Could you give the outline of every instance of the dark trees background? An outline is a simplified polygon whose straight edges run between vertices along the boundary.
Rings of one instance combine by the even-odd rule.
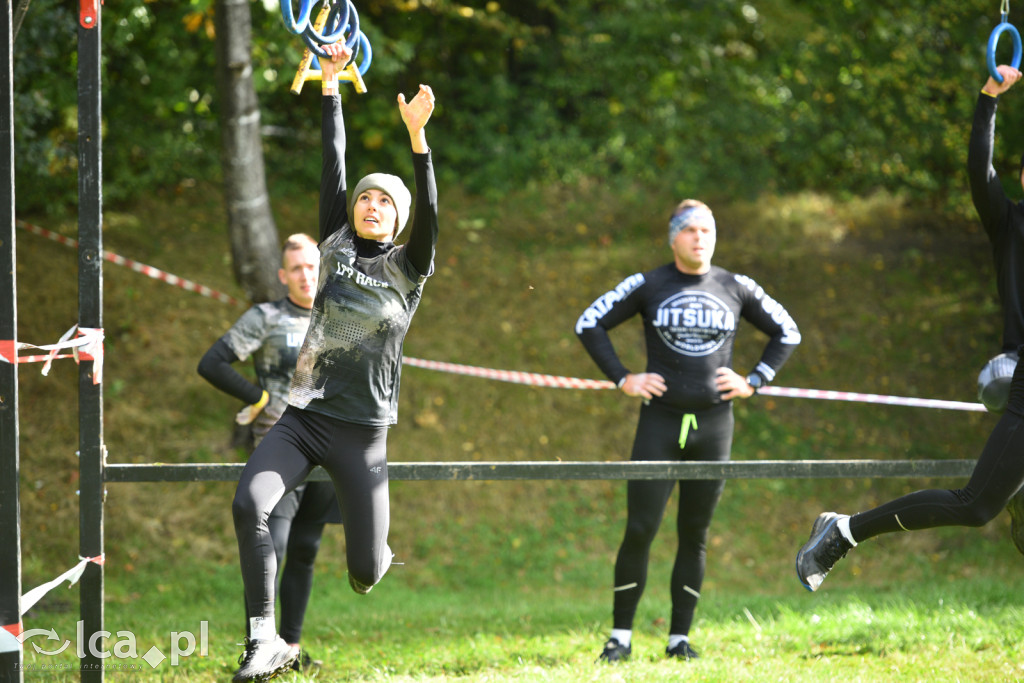
[[[573,183],[582,179],[622,178],[712,198],[809,191],[864,195],[880,188],[966,216],[970,211],[964,172],[966,138],[975,96],[986,78],[985,49],[989,33],[999,20],[998,2],[974,0],[809,3],[792,0],[614,0],[464,0],[362,0],[356,3],[375,52],[366,95],[346,92],[346,105],[359,122],[351,141],[353,174],[383,168],[404,172],[410,163],[394,102],[396,92],[412,93],[420,81],[432,84],[441,104],[430,135],[444,181],[498,197],[507,189],[530,183]],[[226,94],[216,78],[214,0],[121,0],[104,5],[105,203],[187,183],[223,180],[218,112]],[[74,207],[74,13],[59,0],[33,0],[16,42],[16,121],[19,212]],[[251,2],[253,79],[259,104],[271,195],[315,191],[319,169],[316,88],[295,96],[287,90],[302,50],[301,40],[286,31],[275,2]],[[1024,142],[1012,92],[1000,112],[999,169],[1014,170]],[[1005,36],[1001,61],[1009,60],[1010,38]]]

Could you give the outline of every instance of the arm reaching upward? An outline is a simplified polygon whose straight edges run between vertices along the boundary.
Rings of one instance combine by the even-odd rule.
[[[409,133],[413,153],[423,154],[429,152],[425,132],[425,127],[433,112],[435,101],[434,94],[429,86],[420,84],[418,93],[407,103],[404,94],[399,94],[397,98],[401,115]]]

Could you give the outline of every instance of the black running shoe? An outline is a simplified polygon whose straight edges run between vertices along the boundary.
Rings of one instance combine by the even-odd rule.
[[[631,654],[631,645],[622,646],[616,638],[610,638],[605,644],[602,652],[599,657],[598,661],[611,664],[627,660]]]
[[[796,571],[801,582],[808,591],[816,591],[838,560],[844,557],[853,545],[844,538],[837,525],[838,520],[846,516],[831,512],[819,514],[812,527],[810,538],[799,551],[796,557]]]
[[[279,635],[272,640],[257,640],[245,639],[245,651],[239,659],[240,667],[235,673],[231,683],[242,683],[252,681],[258,683],[268,681],[279,674],[289,670],[293,661],[297,655],[293,650]]]
[[[1010,500],[1006,506],[1011,518],[1011,538],[1019,552],[1024,554],[1024,488],[1015,494]]]
[[[665,649],[667,656],[677,658],[688,660],[700,658],[698,654],[691,646],[688,641],[680,641],[675,647]]]

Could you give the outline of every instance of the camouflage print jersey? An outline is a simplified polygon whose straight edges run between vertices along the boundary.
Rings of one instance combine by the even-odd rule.
[[[347,422],[369,426],[389,426],[396,423],[403,344],[428,276],[433,272],[433,259],[437,236],[437,192],[430,152],[411,155],[416,189],[413,218],[408,241],[402,245],[359,238],[349,223],[345,163],[345,136],[341,99],[338,95],[322,97],[322,144],[323,160],[319,211],[320,245],[320,275],[308,332],[301,351],[289,395],[290,405]]]
[[[352,229],[347,224],[321,244],[320,280],[308,333],[300,354],[289,398],[291,405],[353,423],[375,426],[391,425],[396,422],[403,342],[421,297],[425,279],[404,258],[404,247],[394,247],[370,257],[357,256]]]
[[[288,393],[299,351],[310,320],[310,311],[294,304],[287,298],[274,302],[257,304],[244,313],[225,334],[222,339],[242,362],[252,354],[259,385],[269,393],[269,402],[253,423],[254,436],[257,444],[282,415],[287,403]]]

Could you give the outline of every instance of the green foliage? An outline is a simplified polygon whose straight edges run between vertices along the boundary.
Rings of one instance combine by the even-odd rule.
[[[660,0],[619,1],[363,0],[356,4],[374,51],[366,95],[344,92],[351,130],[350,155],[354,175],[383,167],[403,174],[409,169],[408,151],[393,98],[397,92],[412,93],[420,81],[432,84],[440,104],[429,133],[442,181],[497,198],[514,186],[619,177],[663,187],[678,195],[755,197],[763,193],[812,191],[862,194],[879,188],[930,202],[941,211],[971,215],[963,169],[972,106],[985,77],[985,45],[1000,16],[992,0],[955,0],[814,4],[783,0],[671,3]],[[103,6],[104,194],[109,201],[199,180],[216,180],[220,168],[211,0],[180,2],[127,0]],[[75,204],[75,136],[74,53],[65,49],[77,29],[74,13],[56,0],[35,0],[18,37],[15,64],[19,206],[55,210]],[[271,185],[283,195],[318,186],[318,90],[314,81],[297,97],[288,91],[304,45],[283,26],[277,4],[272,1],[252,2],[253,77],[260,99]],[[1024,144],[1021,108],[1012,93],[1000,113],[996,168],[1016,168],[1017,152]],[[1008,61],[1008,36],[1000,47],[1000,61]]]
[[[193,10],[187,3],[128,1],[103,6],[101,19],[102,93],[104,199],[115,201],[142,195],[162,187],[173,187],[193,177],[211,177],[217,169],[218,130],[211,112],[213,50],[208,39],[186,29],[186,21]],[[73,206],[77,200],[77,112],[75,46],[78,31],[77,14],[56,0],[38,0],[32,4],[15,43],[15,93],[17,196],[23,211],[44,208],[55,213]]]
[[[880,187],[918,197],[930,197],[948,209],[963,198],[962,166],[966,155],[966,143],[975,96],[985,80],[984,47],[994,17],[977,3],[935,2],[927,3],[840,3],[818,12],[813,24],[804,22],[805,36],[786,50],[781,23],[764,21],[778,49],[764,51],[778,72],[777,89],[786,94],[777,111],[782,121],[769,156],[776,160],[780,189],[793,190],[804,188],[842,190],[861,193]],[[1000,131],[1014,142],[1013,126],[1003,122]],[[783,15],[800,17],[785,7]]]
[[[77,18],[66,4],[42,0],[32,9],[45,15],[45,20],[35,20],[31,12],[26,18],[17,37],[14,64],[14,88],[16,196],[20,207],[40,207],[49,204],[71,204],[77,196],[77,178],[76,138],[77,124],[76,88],[69,85],[77,82],[75,53],[65,48],[77,25]]]

